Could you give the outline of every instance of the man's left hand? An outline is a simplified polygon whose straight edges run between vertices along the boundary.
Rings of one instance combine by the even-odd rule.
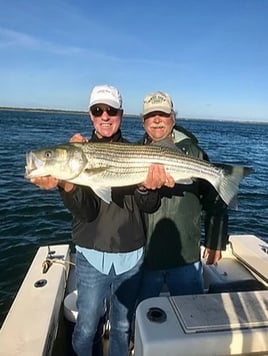
[[[161,188],[162,186],[166,186],[170,188],[173,188],[175,184],[173,177],[166,173],[164,166],[160,164],[153,164],[148,168],[148,173],[146,179],[142,184],[146,189],[151,189],[153,190]]]

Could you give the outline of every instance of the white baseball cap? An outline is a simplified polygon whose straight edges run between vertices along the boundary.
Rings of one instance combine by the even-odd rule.
[[[89,108],[94,105],[97,104],[106,104],[112,107],[117,109],[121,109],[122,107],[122,98],[120,93],[118,89],[112,86],[108,85],[101,85],[99,86],[95,86],[92,91],[90,96],[89,103]]]
[[[166,93],[161,92],[159,91],[160,92],[155,92],[147,95],[144,99],[143,104],[143,116],[144,116],[150,113],[159,111],[167,114],[171,114],[173,111],[173,103],[171,97]]]

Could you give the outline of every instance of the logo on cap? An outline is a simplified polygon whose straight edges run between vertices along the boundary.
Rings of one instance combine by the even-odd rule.
[[[169,95],[165,93],[159,92],[158,92],[147,95],[144,100],[143,111],[143,115],[146,115],[152,112],[156,111],[163,112],[169,114],[173,111],[173,103]]]

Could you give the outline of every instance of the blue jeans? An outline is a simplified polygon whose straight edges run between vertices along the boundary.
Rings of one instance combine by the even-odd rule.
[[[204,289],[202,271],[202,264],[199,260],[198,262],[191,264],[169,269],[161,270],[151,270],[144,268],[140,294],[139,297],[139,301],[152,297],[157,297],[160,293],[165,282],[168,287],[171,296],[179,295],[200,294],[204,293]]]
[[[141,268],[143,260],[142,257],[135,267],[128,271],[116,276],[113,267],[108,275],[102,273],[95,269],[80,252],[76,252],[76,279],[78,296],[77,297],[78,318],[74,329],[72,341],[74,350],[78,356],[91,356],[94,338],[100,318],[104,315],[104,311],[105,300],[108,296],[110,303],[109,319],[111,325],[109,340],[109,356],[128,356],[129,343],[131,331],[131,324],[140,286],[141,274]]]

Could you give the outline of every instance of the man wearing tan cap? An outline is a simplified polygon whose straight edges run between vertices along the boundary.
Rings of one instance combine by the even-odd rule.
[[[203,293],[202,265],[200,259],[201,221],[204,212],[205,239],[204,244],[206,248],[204,256],[207,264],[213,264],[221,259],[221,250],[225,249],[228,238],[227,229],[227,207],[215,190],[208,182],[196,180],[191,184],[176,184],[173,188],[163,187],[154,192],[157,196],[159,209],[151,214],[146,214],[147,245],[145,252],[143,281],[139,301],[159,295],[165,283],[171,295],[182,295]],[[199,147],[196,137],[185,129],[175,125],[175,112],[172,100],[168,94],[161,92],[156,92],[148,95],[144,98],[142,119],[145,133],[141,143],[146,144],[155,143],[172,146],[184,154],[203,159],[208,159],[207,154]],[[146,195],[143,200],[139,199],[139,206],[144,209],[147,203]]]

